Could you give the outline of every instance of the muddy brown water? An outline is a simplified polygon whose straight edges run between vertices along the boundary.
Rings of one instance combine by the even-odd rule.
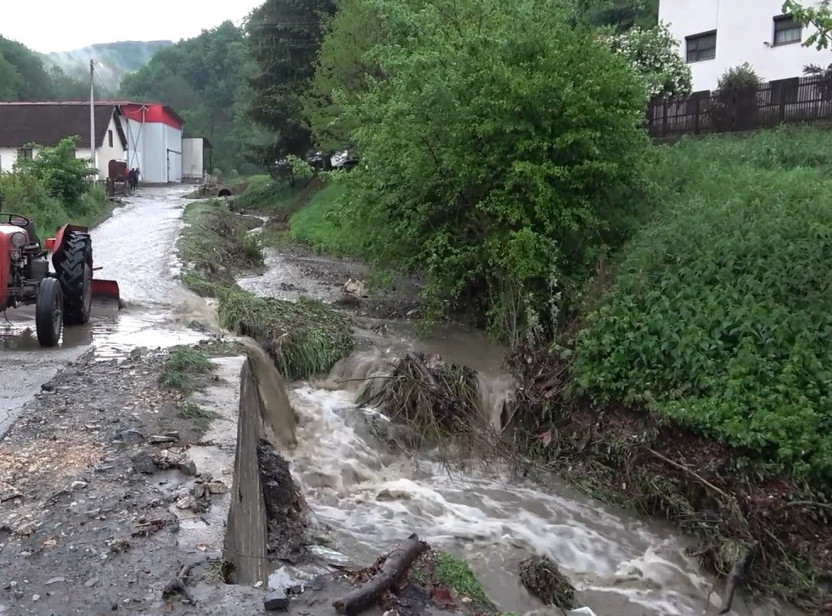
[[[445,359],[467,365],[478,371],[484,413],[498,426],[502,402],[511,397],[512,381],[501,364],[505,351],[481,333],[454,326],[443,327],[428,337],[420,337],[412,323],[365,320],[357,332],[358,351],[338,364],[326,380],[290,384],[290,398],[297,415],[296,446],[289,451],[293,471],[318,521],[330,529],[335,547],[352,561],[368,563],[414,531],[437,548],[448,550],[466,558],[498,607],[507,612],[527,613],[546,609],[519,584],[517,564],[531,554],[547,555],[556,561],[578,589],[580,601],[598,616],[699,616],[717,613],[722,587],[684,553],[693,541],[661,523],[648,522],[629,513],[605,506],[579,493],[554,476],[543,486],[512,477],[506,469],[477,467],[472,472],[449,472],[437,457],[427,453],[414,458],[387,449],[368,429],[368,415],[382,421],[377,410],[356,407],[355,394],[364,381],[385,374],[392,360],[410,350],[441,354]],[[307,279],[297,261],[272,253],[269,261],[276,266],[262,275],[247,277],[243,284],[252,291],[293,300],[302,287],[324,301],[337,299],[340,288]],[[769,600],[758,604],[737,596],[731,614],[746,616],[784,616],[798,613]],[[333,261],[332,271],[343,271],[343,262]],[[326,258],[316,258],[316,269],[320,270]]]
[[[542,607],[518,585],[516,563],[533,552],[551,556],[579,589],[581,601],[600,616],[673,615],[698,616],[704,613],[713,581],[683,554],[689,541],[665,526],[646,522],[588,499],[553,477],[545,486],[525,483],[494,467],[451,474],[429,453],[412,458],[388,450],[371,435],[365,417],[376,412],[353,404],[359,380],[385,371],[391,359],[410,349],[436,353],[479,370],[484,408],[495,410],[510,392],[510,382],[501,367],[503,350],[478,333],[452,326],[427,339],[419,337],[411,324],[386,321],[367,322],[359,334],[359,350],[322,381],[290,384],[288,394],[297,414],[294,448],[287,445],[286,454],[316,519],[329,528],[334,548],[353,561],[368,563],[414,531],[437,547],[465,556],[500,609],[517,612],[539,611]],[[31,311],[8,311],[9,322],[0,327],[0,436],[7,430],[17,411],[58,370],[93,346],[100,357],[121,356],[134,347],[162,347],[193,342],[205,337],[187,327],[193,319],[211,323],[212,309],[181,286],[175,250],[187,188],[146,188],[93,232],[94,256],[102,278],[118,279],[126,308],[116,314],[95,311],[88,327],[67,329],[59,349],[37,348]],[[322,299],[335,299],[341,290],[332,281],[346,271],[335,261],[328,279],[311,279],[307,269],[287,260],[263,276],[246,278],[245,286],[292,299],[300,286]],[[738,597],[733,614],[748,615],[792,614],[772,604],[752,605]],[[269,391],[278,380],[261,388],[261,396],[282,398],[282,392]],[[294,422],[294,415],[272,417],[274,427]],[[710,598],[712,614],[720,600],[716,592]],[[317,260],[314,270],[326,269],[326,260]]]

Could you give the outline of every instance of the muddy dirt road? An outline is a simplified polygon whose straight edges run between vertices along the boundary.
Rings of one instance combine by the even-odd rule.
[[[171,188],[146,188],[130,199],[130,203],[116,210],[110,218],[92,232],[95,264],[104,268],[96,276],[118,280],[126,307],[116,314],[112,310],[95,307],[89,325],[66,329],[60,347],[56,349],[41,349],[34,335],[34,307],[8,311],[0,324],[0,438],[4,435],[19,416],[19,411],[58,371],[94,346],[97,357],[114,357],[137,346],[154,347],[197,341],[200,337],[182,327],[199,304],[179,283],[175,252],[175,242],[180,227],[186,187]]]

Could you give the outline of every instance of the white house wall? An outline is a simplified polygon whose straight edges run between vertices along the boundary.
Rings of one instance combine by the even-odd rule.
[[[716,58],[689,63],[693,76],[693,91],[716,89],[719,79],[728,69],[747,62],[766,81],[802,76],[804,65],[813,64],[825,67],[832,62],[832,51],[818,51],[813,48],[804,47],[799,43],[774,46],[774,17],[781,15],[782,0],[660,0],[659,20],[668,24],[675,38],[680,42],[679,53],[686,58],[686,37],[716,30]],[[803,40],[810,36],[814,29],[806,26],[803,30]],[[818,4],[818,1],[809,0],[808,4]]]
[[[109,160],[126,161],[126,152],[123,146],[117,127],[115,117],[111,119],[97,153],[97,164],[99,171],[99,179],[104,180],[109,176]],[[109,144],[109,135],[112,134],[112,148]],[[89,150],[85,156],[89,157]]]
[[[128,168],[138,168],[143,171],[145,167],[144,160],[144,135],[141,122],[124,118],[124,125],[128,143],[127,162]]]
[[[166,162],[167,182],[182,182],[182,130],[164,124],[162,125],[165,137],[166,151]]]
[[[17,159],[17,148],[0,148],[0,171],[5,172],[11,172]]]
[[[183,178],[190,179],[198,179],[203,177],[204,165],[204,142],[202,138],[182,138],[182,162],[183,168],[182,170]]]

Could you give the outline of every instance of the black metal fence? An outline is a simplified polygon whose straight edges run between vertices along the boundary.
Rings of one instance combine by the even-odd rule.
[[[764,83],[755,88],[732,89],[723,91],[698,91],[683,99],[653,101],[648,108],[648,122],[650,135],[658,139],[673,139],[685,134],[698,134],[718,132],[747,131],[762,128],[769,128],[785,123],[808,122],[832,119],[832,77],[825,74],[781,80]]]

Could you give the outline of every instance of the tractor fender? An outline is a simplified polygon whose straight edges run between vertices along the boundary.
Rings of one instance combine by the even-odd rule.
[[[65,237],[68,232],[76,232],[89,233],[89,227],[70,224],[66,224],[58,229],[53,239],[46,239],[46,248],[52,251],[52,263],[57,272],[64,254],[64,245]],[[90,266],[93,266],[91,259]]]

